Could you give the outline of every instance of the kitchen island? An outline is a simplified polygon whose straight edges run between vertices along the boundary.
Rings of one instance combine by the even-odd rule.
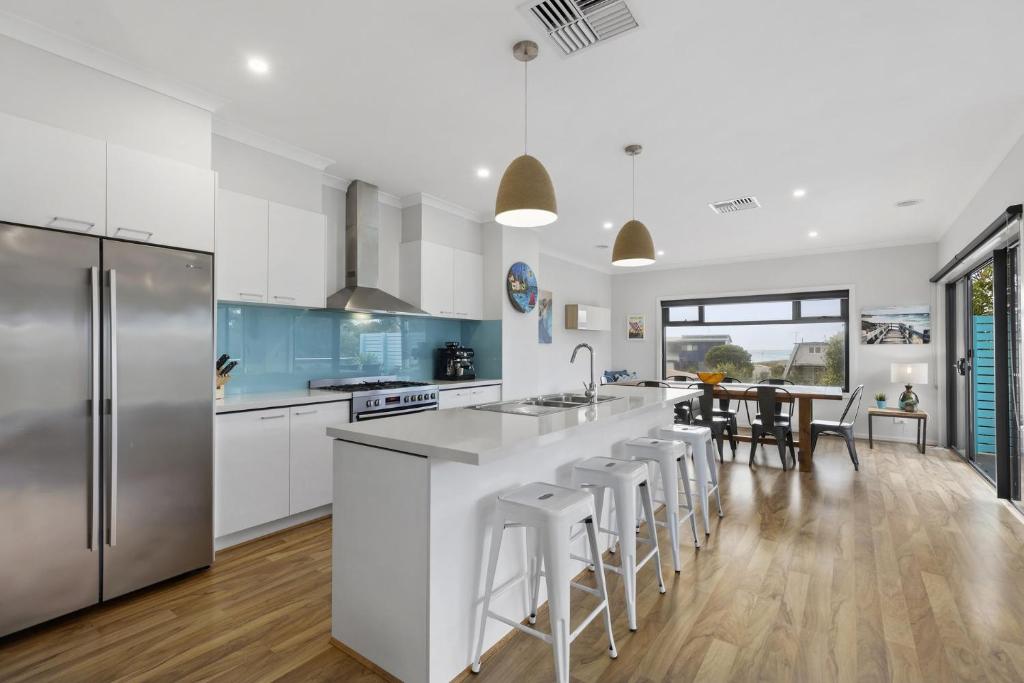
[[[334,438],[334,513],[332,559],[332,637],[335,644],[403,681],[449,681],[468,667],[472,656],[473,634],[483,590],[485,560],[490,541],[487,529],[498,493],[535,480],[570,486],[573,462],[589,457],[614,454],[622,441],[647,434],[652,427],[673,421],[672,404],[696,395],[696,390],[605,386],[598,393],[605,401],[537,416],[465,408],[435,411],[328,428],[328,435]],[[499,585],[523,570],[522,531],[506,531],[495,585]],[[492,608],[514,618],[525,618],[528,611],[525,590],[510,591],[492,603]],[[487,624],[485,648],[491,647],[512,629],[491,619]]]

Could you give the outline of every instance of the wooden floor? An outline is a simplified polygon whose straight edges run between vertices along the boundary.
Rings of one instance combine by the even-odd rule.
[[[608,660],[599,619],[572,645],[572,675],[576,681],[903,681],[1024,680],[1024,527],[975,472],[948,451],[933,448],[921,456],[912,445],[877,444],[873,452],[861,443],[861,471],[855,474],[839,442],[822,439],[812,466],[783,474],[775,456],[751,471],[743,455],[723,468],[725,518],[713,521],[713,533],[702,551],[684,550],[684,571],[675,576],[667,551],[664,563],[670,591],[659,596],[650,566],[640,574],[639,632],[627,631],[619,578],[610,577],[619,658]],[[330,523],[326,520],[219,554],[215,567],[0,641],[0,681],[377,681],[382,680],[328,644],[330,616]],[[478,681],[547,681],[553,678],[551,655],[545,644],[519,634],[486,660]]]

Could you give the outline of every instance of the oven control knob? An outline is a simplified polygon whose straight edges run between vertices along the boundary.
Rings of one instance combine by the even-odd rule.
[[[367,400],[366,403],[366,407],[371,407],[372,403],[370,400]]]
[[[423,400],[424,398],[424,396],[422,394],[417,396],[417,400]]]
[[[374,406],[379,406],[380,404],[380,400],[378,399],[376,400],[374,400]]]
[[[436,394],[435,392],[431,392],[430,397],[432,399],[436,399]]]

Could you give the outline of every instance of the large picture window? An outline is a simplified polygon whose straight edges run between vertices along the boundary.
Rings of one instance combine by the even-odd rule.
[[[848,390],[849,326],[849,293],[846,289],[788,294],[743,296],[663,301],[661,314],[663,379],[692,379],[698,371],[720,371],[743,382],[756,382],[771,378],[787,379],[796,384],[835,386]]]

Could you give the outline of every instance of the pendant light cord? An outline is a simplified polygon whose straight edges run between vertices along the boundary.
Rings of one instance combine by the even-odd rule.
[[[632,217],[635,221],[636,213],[636,168],[636,154],[633,154],[632,157],[633,184],[632,191],[633,202],[632,203]]]
[[[524,156],[528,150],[528,61],[524,61],[524,124]]]

